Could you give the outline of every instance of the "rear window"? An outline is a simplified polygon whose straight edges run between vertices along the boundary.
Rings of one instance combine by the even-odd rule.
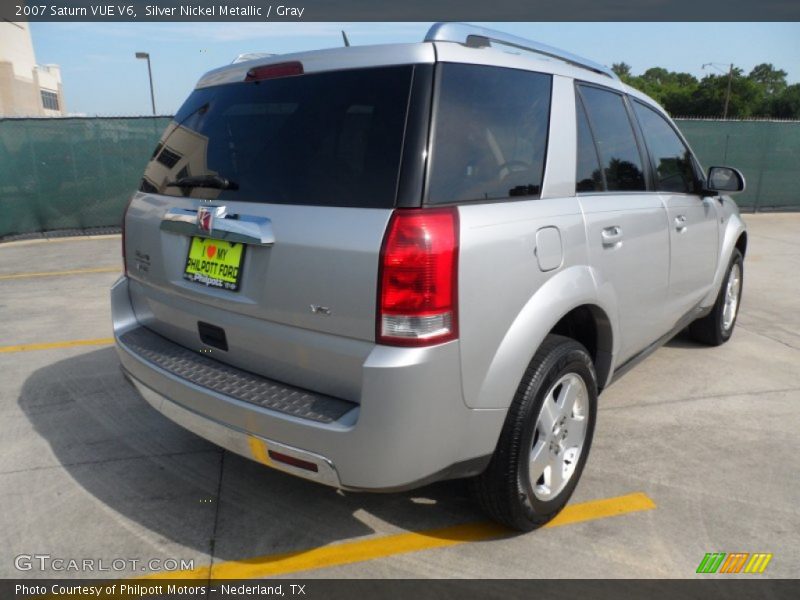
[[[551,79],[549,75],[513,69],[474,65],[444,63],[440,67],[433,148],[429,175],[428,202],[433,204],[500,199],[512,197],[537,197],[540,193],[545,161],[550,107]]]
[[[179,111],[163,136],[144,174],[141,189],[168,195],[271,203],[359,207],[393,207],[395,200],[413,66],[399,66],[310,74],[255,82],[237,83],[195,90]],[[232,181],[231,189],[187,188],[168,185],[184,177],[214,176]]]

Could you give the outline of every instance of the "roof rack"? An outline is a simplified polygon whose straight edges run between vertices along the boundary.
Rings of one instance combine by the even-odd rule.
[[[454,42],[477,48],[491,47],[492,42],[555,58],[576,66],[607,76],[615,80],[619,79],[616,73],[608,67],[557,48],[534,41],[486,28],[462,23],[436,23],[429,29],[424,41],[429,42],[439,41]]]

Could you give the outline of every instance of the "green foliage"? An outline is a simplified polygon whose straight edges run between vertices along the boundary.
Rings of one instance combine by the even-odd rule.
[[[766,95],[771,96],[776,96],[783,92],[787,86],[786,78],[787,74],[785,71],[775,69],[772,64],[767,63],[763,63],[754,67],[747,78],[761,85]]]
[[[723,115],[730,85],[727,113],[729,118],[766,117],[793,119],[800,119],[800,84],[788,85],[786,79],[788,73],[768,63],[763,63],[753,68],[748,75],[736,67],[725,73],[709,73],[700,80],[688,73],[672,72],[660,67],[654,67],[637,76],[632,74],[630,65],[622,62],[613,64],[611,69],[626,83],[650,96],[662,105],[671,115],[706,117],[718,117]]]
[[[785,88],[779,95],[769,100],[769,110],[771,115],[778,118],[798,118],[800,115],[800,84],[794,84]]]
[[[631,74],[631,66],[624,62],[619,63],[614,63],[612,66],[612,70],[622,79],[630,78]]]

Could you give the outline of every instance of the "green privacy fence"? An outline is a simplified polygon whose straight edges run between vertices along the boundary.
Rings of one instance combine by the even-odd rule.
[[[145,118],[68,118],[0,119],[0,238],[12,234],[62,229],[79,229],[119,225],[124,207],[131,194],[137,187],[146,163],[170,117],[149,117]]]
[[[15,234],[63,229],[81,229],[118,225],[127,199],[137,187],[145,165],[170,117],[143,117],[139,118],[78,118],[0,119],[0,238]],[[797,192],[796,178],[800,175],[800,122],[728,121],[678,119],[677,122],[705,166],[724,165],[739,167],[744,173],[748,183],[748,191],[735,197],[744,211],[800,209],[800,196]]]
[[[746,192],[734,196],[742,211],[800,210],[800,195],[796,181],[800,175],[800,121],[736,121],[676,119],[676,123],[685,135],[704,167],[715,166],[731,166],[740,169],[745,176],[747,187]]]

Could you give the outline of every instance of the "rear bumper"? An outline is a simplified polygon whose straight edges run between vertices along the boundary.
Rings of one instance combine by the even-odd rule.
[[[217,388],[175,374],[124,342],[126,334],[141,327],[132,309],[128,293],[128,280],[123,277],[112,286],[111,295],[115,339],[122,366],[143,397],[157,410],[185,428],[233,452],[288,473],[340,488],[381,491],[414,487],[438,479],[470,475],[480,471],[493,451],[505,417],[506,409],[474,410],[465,406],[462,393],[458,341],[427,348],[395,348],[376,345],[363,364],[360,402],[336,419],[312,419],[273,409],[223,393]],[[272,459],[272,451],[304,463],[304,469]]]
[[[151,406],[182,427],[228,450],[275,468],[334,487],[341,487],[341,483],[333,463],[325,457],[259,437],[218,422],[187,409],[149,388],[135,378],[126,369],[125,373],[142,396]],[[284,462],[275,462],[269,455],[275,452],[297,459],[314,467],[295,467]]]

